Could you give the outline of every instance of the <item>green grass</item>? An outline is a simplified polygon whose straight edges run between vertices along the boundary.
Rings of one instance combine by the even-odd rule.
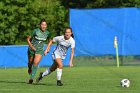
[[[73,93],[98,93],[139,93],[140,83],[140,67],[136,66],[122,66],[119,68],[118,68],[115,66],[81,66],[77,66],[72,68],[66,67],[63,70],[63,80],[64,86],[60,87],[56,86],[56,72],[55,72],[51,74],[47,77],[43,78],[43,80],[38,84],[30,84],[32,85],[25,83],[27,82],[29,77],[27,73],[27,68],[16,68],[0,69],[0,93]],[[120,87],[120,82],[122,78],[127,78],[130,80],[131,84],[129,88],[124,88]],[[43,71],[47,68],[39,68],[36,77],[37,77],[40,71]]]

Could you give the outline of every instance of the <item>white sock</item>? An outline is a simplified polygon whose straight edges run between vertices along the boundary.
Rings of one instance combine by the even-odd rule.
[[[62,69],[57,68],[57,80],[61,80],[62,73]]]
[[[42,77],[49,75],[51,72],[49,67],[48,70],[47,68],[45,72],[43,72]]]

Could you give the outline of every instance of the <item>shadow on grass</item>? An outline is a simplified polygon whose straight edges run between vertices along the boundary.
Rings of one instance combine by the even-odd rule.
[[[33,85],[41,85],[52,86],[56,86],[54,84],[50,84],[38,83],[33,83]]]
[[[118,85],[115,87],[120,88],[121,88],[121,85]]]
[[[47,84],[41,83],[34,83],[31,85],[45,85]]]
[[[5,81],[7,80],[4,81],[0,80],[0,83],[26,83],[28,82],[24,82],[16,81]]]
[[[16,81],[10,81],[6,80],[8,81],[4,80],[0,80],[0,83],[9,83],[13,84],[11,83],[16,84],[23,84],[36,85],[40,86],[41,85],[52,86],[56,86],[53,84],[49,84],[39,83],[35,83],[29,84],[28,82]]]

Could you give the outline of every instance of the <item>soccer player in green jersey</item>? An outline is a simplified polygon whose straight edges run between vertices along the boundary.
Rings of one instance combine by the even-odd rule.
[[[38,66],[39,63],[42,58],[42,57],[45,53],[46,55],[49,50],[50,50],[48,46],[45,51],[43,50],[44,44],[44,43],[48,38],[48,41],[52,40],[50,38],[50,32],[46,30],[47,26],[47,23],[45,19],[42,19],[40,22],[40,28],[35,29],[30,36],[27,37],[27,42],[29,46],[28,51],[28,74],[30,75],[29,84],[32,84],[33,83],[33,79],[36,73]]]

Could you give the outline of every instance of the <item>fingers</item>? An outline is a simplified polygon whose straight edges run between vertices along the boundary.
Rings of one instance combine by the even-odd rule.
[[[69,64],[69,67],[73,67],[73,64]]]
[[[36,51],[36,48],[33,46],[30,48],[34,51]]]
[[[48,53],[44,52],[44,56],[45,55]]]
[[[49,52],[50,51],[44,51],[44,55],[47,55]]]
[[[36,51],[36,48],[34,48],[34,51]]]

